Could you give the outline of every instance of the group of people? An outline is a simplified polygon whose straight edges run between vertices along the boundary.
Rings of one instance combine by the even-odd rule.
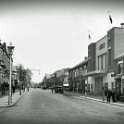
[[[15,90],[19,90],[20,96],[21,94],[21,89],[24,93],[26,88],[29,93],[30,85],[29,84],[26,86],[22,85],[18,85],[15,83],[14,85],[13,83],[11,87],[12,95],[17,91]],[[3,96],[8,95],[9,89],[9,83],[7,82],[3,82],[5,83],[0,84],[0,96]]]
[[[5,82],[1,84],[0,87],[1,94],[2,96],[7,95],[9,90],[9,86],[8,82]],[[16,89],[16,86],[12,84],[12,94],[14,94]]]
[[[115,102],[118,100],[118,94],[113,90],[109,90],[109,89],[105,91],[105,95],[107,99],[107,103],[110,103],[112,97],[112,101]]]
[[[53,87],[51,87],[51,89],[52,95],[55,91],[55,88]]]
[[[21,95],[23,91],[24,93],[27,89],[28,93],[30,90],[30,85],[29,84],[27,85],[22,85],[22,84],[18,86],[20,96]]]
[[[7,94],[8,92],[9,86],[7,82],[5,82],[1,84],[0,87],[1,95],[3,96]]]

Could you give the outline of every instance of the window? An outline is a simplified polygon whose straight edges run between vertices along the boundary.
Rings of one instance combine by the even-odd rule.
[[[105,48],[105,43],[101,43],[103,44],[100,44],[99,49],[100,50],[104,48]]]
[[[109,50],[108,53],[108,63],[110,67],[111,65],[111,50]]]
[[[98,71],[99,69],[99,59],[100,57],[98,55]]]
[[[101,69],[103,69],[103,55],[101,55]]]

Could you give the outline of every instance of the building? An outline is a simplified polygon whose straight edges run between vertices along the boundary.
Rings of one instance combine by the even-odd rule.
[[[115,27],[108,31],[108,59],[109,73],[113,73],[113,75],[112,75],[115,80],[111,85],[112,89],[115,89],[117,93],[118,93],[120,97],[121,95],[124,96],[124,29],[123,25],[120,27]]]
[[[124,98],[124,24],[120,26],[122,27],[114,27],[108,31],[106,35],[97,41],[88,45],[88,59],[87,57],[80,63],[71,68],[67,69],[68,70],[64,69],[59,70],[54,73],[54,81],[55,85],[59,85],[61,84],[69,86],[69,90],[72,91],[76,92],[85,93],[96,95],[103,95],[105,91],[110,90],[115,91],[119,99],[123,96]]]
[[[58,70],[51,74],[46,74],[43,79],[42,86],[46,87],[47,88],[51,87],[60,86],[69,87],[69,68],[66,68]]]
[[[68,68],[64,70],[64,74],[63,85],[65,88],[69,88],[69,68]]]
[[[95,81],[94,80],[94,76],[96,72],[96,43],[91,43],[88,47],[88,58],[87,73],[83,76],[85,76],[86,79],[87,77],[87,82],[86,86],[85,90],[86,88],[86,92],[90,94],[94,92],[93,89],[95,88],[93,86]]]
[[[66,68],[59,70],[54,73],[56,77],[56,85],[61,85],[67,87],[69,86],[69,80],[68,82],[69,78],[69,68]]]
[[[2,91],[2,86],[6,84],[7,85],[9,81],[9,76],[10,62],[8,50],[6,44],[7,43],[0,43],[0,91]]]
[[[45,74],[45,75],[42,82],[42,86],[44,89],[49,88],[55,85],[55,74],[54,73],[52,74]]]
[[[85,86],[87,83],[87,78],[83,76],[87,73],[87,70],[88,60],[86,56],[85,60],[73,67],[69,69],[69,82],[70,90],[73,91],[83,93],[85,93]]]
[[[107,69],[108,67],[107,62],[108,64],[107,55],[107,50],[108,52],[107,45],[107,36],[105,36],[99,40],[96,43],[95,42],[93,47],[91,43],[90,46],[89,44],[88,51],[92,51],[90,52],[92,53],[88,52],[89,61],[88,59],[88,66],[91,66],[88,69],[88,74],[87,72],[88,80],[88,92],[95,95],[101,95],[102,93],[103,86],[104,87],[106,87],[107,77]]]
[[[124,80],[123,82],[124,75],[123,77],[124,67],[123,63],[124,59],[124,28],[120,27],[113,27],[113,28],[109,30],[105,36],[96,42],[95,43],[91,43],[88,47],[88,73],[85,75],[88,79],[87,90],[88,88],[89,93],[91,93],[95,95],[102,95],[103,91],[108,90],[106,89],[114,90],[120,94],[120,95],[124,94]]]

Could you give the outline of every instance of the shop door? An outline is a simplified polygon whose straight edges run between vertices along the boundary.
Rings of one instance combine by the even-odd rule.
[[[95,94],[98,95],[102,95],[102,90],[103,82],[103,78],[102,77],[98,77],[96,78],[95,79]]]
[[[116,91],[120,96],[121,94],[121,78],[117,78],[119,79],[116,79],[115,88],[116,86]]]

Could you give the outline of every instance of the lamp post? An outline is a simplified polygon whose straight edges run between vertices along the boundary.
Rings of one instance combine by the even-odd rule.
[[[8,100],[8,104],[9,106],[12,102],[12,81],[11,83],[12,79],[12,56],[14,48],[14,47],[11,42],[8,47],[8,52],[9,56],[10,66],[9,79],[9,91]]]

